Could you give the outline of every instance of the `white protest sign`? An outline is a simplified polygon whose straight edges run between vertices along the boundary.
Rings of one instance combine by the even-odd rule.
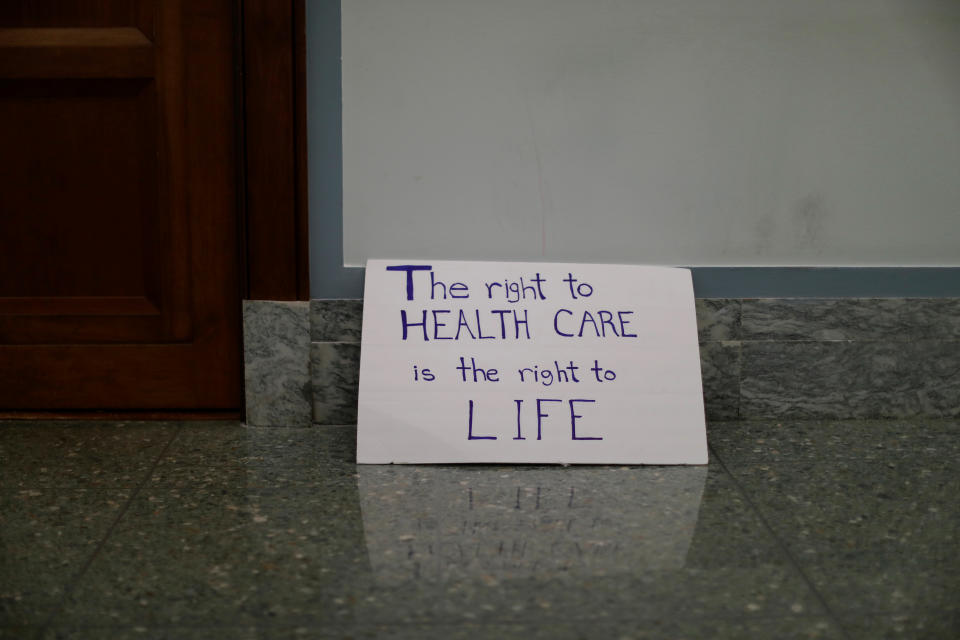
[[[707,464],[707,451],[696,320],[690,271],[684,269],[622,265],[391,260],[369,260],[366,271],[358,414],[357,463],[434,463],[483,462],[625,464]]]

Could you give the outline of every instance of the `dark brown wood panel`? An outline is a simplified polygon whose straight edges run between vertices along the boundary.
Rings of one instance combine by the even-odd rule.
[[[0,412],[95,410],[238,410],[241,404],[240,273],[236,85],[238,4],[230,0],[7,0],[0,4],[0,163]]]
[[[131,27],[112,27],[108,28],[0,28],[0,78],[143,78],[153,76],[154,54],[152,42],[139,29]]]
[[[251,299],[304,300],[309,299],[306,181],[306,154],[304,4],[302,0],[245,0],[244,5],[244,79],[247,263],[248,295]]]
[[[5,0],[0,3],[0,27],[48,27],[81,28],[135,27],[145,33],[149,38],[153,39],[157,0],[129,0],[125,2],[114,0]]]
[[[78,296],[147,296],[144,262],[145,223],[157,217],[156,157],[158,140],[152,111],[156,99],[153,83],[126,81],[25,80],[0,82],[0,122],[9,123],[0,129],[0,146],[18,151],[0,159],[4,189],[0,191],[0,210],[13,214],[0,217],[0,237],[17,238],[0,256],[0,290],[7,296],[55,297]],[[38,141],[38,131],[42,135],[54,145]]]

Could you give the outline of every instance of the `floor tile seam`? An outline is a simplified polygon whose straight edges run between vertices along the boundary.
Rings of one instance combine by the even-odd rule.
[[[811,457],[802,459],[782,460],[748,459],[724,459],[723,464],[731,469],[730,474],[735,477],[735,471],[747,467],[794,468],[811,465],[821,465],[825,463],[869,463],[893,470],[907,470],[914,469],[919,470],[921,461],[926,468],[938,471],[951,470],[956,468],[956,463],[951,459],[944,457],[932,457],[919,461],[912,459],[911,452],[893,452],[897,454],[886,457],[841,457],[837,456],[825,457]]]
[[[814,338],[762,337],[746,337],[726,342],[739,342],[743,344],[801,344],[805,345],[816,344],[835,344],[839,343],[854,344],[900,344],[935,343],[960,344],[960,338],[954,336],[939,338],[899,338],[895,336],[889,337],[864,337],[821,339]]]
[[[814,614],[801,613],[797,614],[755,614],[745,615],[741,614],[721,615],[716,614],[700,615],[684,615],[683,620],[702,621],[768,621],[808,619],[812,620],[828,618],[823,614]],[[618,622],[627,621],[652,621],[663,620],[665,616],[659,613],[648,615],[618,615],[606,616],[600,615],[575,617],[551,616],[550,622],[567,623],[582,621],[587,622],[594,622],[600,619]],[[406,621],[398,621],[394,624],[412,625],[435,624],[441,626],[450,626],[460,624],[463,620],[438,621],[434,623],[426,623]],[[515,625],[528,624],[519,620],[515,621],[508,619],[504,622],[483,621],[489,624],[496,624]],[[324,618],[315,618],[320,621]]]
[[[325,464],[330,467],[331,460],[318,458],[317,460],[301,462],[295,462],[291,460],[278,460],[276,464],[270,463],[263,463],[251,464],[234,462],[199,464],[195,463],[185,464],[176,462],[166,463],[174,466],[176,470],[214,470],[235,471],[252,470],[256,471],[278,469],[307,469]],[[335,459],[331,464],[344,465],[354,465],[354,463]],[[165,467],[158,470],[163,474]]]
[[[802,440],[812,441],[816,438],[828,438],[861,434],[866,437],[883,435],[884,439],[877,439],[876,443],[885,446],[877,446],[864,452],[882,452],[891,449],[902,435],[914,438],[960,438],[960,428],[914,423],[901,424],[901,419],[878,419],[873,422],[885,422],[890,424],[871,425],[865,428],[850,423],[833,425],[826,427],[813,427],[809,424],[790,423],[784,426],[770,427],[766,435],[759,431],[733,427],[718,427],[714,426],[707,431],[708,437],[730,440],[734,434],[741,443],[746,439],[748,446],[762,439],[767,446],[772,440],[778,447],[808,447]],[[915,440],[909,440],[908,444],[926,444]],[[860,455],[842,453],[838,455]]]
[[[156,468],[161,460],[182,431],[182,426],[177,426],[140,482],[133,490],[90,555],[85,561],[79,570],[68,582],[63,593],[52,608],[50,613],[40,627],[36,636],[37,640],[41,640],[61,612],[68,599],[72,594],[103,549],[119,523],[123,518],[142,489],[152,476]]]
[[[838,614],[840,617],[881,616],[901,616],[927,614],[949,614],[960,615],[960,610],[940,607],[922,608],[904,609],[885,609],[881,610],[873,609],[844,609]]]
[[[324,478],[320,481],[305,481],[299,482],[289,481],[270,483],[249,483],[239,484],[235,481],[228,478],[222,480],[208,481],[200,480],[161,482],[152,482],[147,485],[147,489],[180,490],[186,492],[193,492],[200,489],[221,488],[231,488],[249,490],[271,490],[302,487],[307,488],[314,488],[327,485],[332,478]]]
[[[748,464],[751,465],[782,465],[787,466],[826,462],[824,461],[849,462],[853,461],[862,462],[866,462],[882,460],[884,459],[879,457],[863,456],[844,455],[827,457],[819,456],[811,456],[804,458],[782,459],[754,458],[729,458],[727,462],[732,465]]]
[[[142,482],[138,480],[136,483],[126,484],[107,484],[101,485],[79,484],[31,484],[14,487],[6,487],[0,486],[0,494],[7,493],[13,493],[27,491],[91,491],[110,490],[114,491],[129,490],[134,490]]]
[[[176,467],[177,476],[162,470],[160,475],[148,483],[157,486],[164,485],[171,486],[181,484],[188,481],[191,486],[201,486],[205,484],[236,484],[235,479],[225,475],[226,480],[213,480],[206,478],[189,476],[194,472],[206,473],[211,471],[233,475],[251,472],[256,474],[271,473],[301,473],[307,471],[328,472],[332,474],[357,474],[352,468],[352,463],[336,463],[336,465],[322,464],[327,461],[318,461],[314,463],[302,463],[287,465],[206,465],[192,466],[182,465]],[[28,490],[32,487],[24,487]]]
[[[899,421],[917,422],[931,420],[955,421],[960,420],[960,411],[952,406],[943,412],[935,413],[895,415],[866,414],[839,416],[835,413],[831,415],[810,413],[806,407],[797,407],[809,401],[805,399],[787,399],[781,394],[770,401],[780,404],[793,403],[787,408],[778,407],[765,414],[748,414],[741,417],[743,421],[753,423],[776,420],[792,422],[834,422]],[[882,394],[914,397],[916,389],[897,390],[881,389],[869,392],[874,396]],[[748,399],[753,402],[768,402],[770,395],[766,398],[754,396]],[[849,398],[845,395],[844,399],[835,402],[846,402]],[[791,411],[798,411],[798,413],[788,413]]]
[[[265,621],[257,621],[256,625],[265,629],[292,627],[305,627],[318,626],[325,629],[368,629],[386,626],[401,628],[430,628],[461,627],[465,624],[491,627],[495,626],[510,627],[541,626],[543,623],[533,623],[519,619],[515,620],[498,618],[486,620],[481,618],[467,619],[461,618],[445,620],[427,619],[422,621],[414,620],[385,620],[359,623],[338,623],[334,619],[295,616],[288,618],[278,617],[269,622]],[[728,616],[716,615],[694,616],[685,615],[682,620],[696,624],[713,622],[736,623],[755,623],[793,621],[826,621],[841,629],[840,624],[825,614],[811,615],[803,614],[785,615],[766,616]],[[648,616],[588,616],[573,618],[551,616],[549,623],[555,625],[579,625],[605,623],[617,624],[628,623],[636,624],[660,622],[664,620],[664,615],[652,615]],[[151,628],[178,628],[195,627],[199,625],[157,626]],[[228,625],[214,625],[213,628]]]
[[[421,467],[440,469],[448,469],[449,465],[400,464],[390,465],[362,465],[346,460],[331,460],[318,459],[314,461],[303,462],[281,461],[277,464],[184,464],[175,466],[177,471],[206,471],[212,469],[226,471],[300,471],[321,468],[331,469],[335,466],[340,466],[344,470],[363,467],[369,468],[390,467],[406,468]],[[798,456],[763,457],[762,453],[755,456],[730,458],[730,462],[794,464],[827,460],[847,461],[869,461],[889,459],[901,459],[904,454],[923,453],[922,451],[906,451],[892,447],[859,454],[825,452],[827,456],[819,453],[803,452]],[[138,486],[138,482],[128,484],[112,483],[99,485],[55,484],[30,484],[13,487],[0,487],[0,491],[28,490],[33,489],[83,489],[87,488],[128,489]],[[526,464],[519,463],[502,466],[497,464],[479,465],[473,468],[480,470],[480,466],[497,470],[504,468],[556,468],[563,465],[535,463]],[[581,464],[569,465],[580,468],[659,467],[669,467],[675,465],[651,464],[601,464]],[[708,443],[718,449],[724,449],[723,444],[718,447],[708,439]],[[919,443],[920,447],[929,443]]]
[[[839,418],[835,417],[819,418],[808,418],[804,417],[790,418],[779,416],[770,417],[723,419],[710,419],[706,421],[708,427],[722,430],[735,427],[752,426],[766,428],[776,425],[777,428],[786,429],[796,427],[812,427],[832,429],[842,428],[852,423],[866,426],[872,423],[908,423],[903,426],[921,426],[960,432],[960,419],[948,416],[893,416],[877,418]]]
[[[291,614],[266,620],[255,617],[248,618],[254,625],[272,628],[291,626],[321,625],[325,628],[347,627],[360,628],[388,625],[400,627],[418,627],[427,626],[436,627],[459,626],[463,624],[475,624],[507,626],[517,626],[530,625],[529,618],[479,618],[470,619],[452,616],[448,619],[410,620],[372,619],[368,622],[352,623],[337,623],[333,617],[315,616],[307,614]],[[697,622],[719,621],[724,622],[765,622],[807,620],[830,620],[828,615],[803,613],[775,615],[684,615],[683,620]],[[243,623],[199,623],[185,622],[181,624],[171,623],[149,624],[132,622],[116,624],[65,624],[60,626],[86,629],[109,628],[126,628],[138,626],[147,626],[154,629],[213,628],[247,626]],[[654,622],[664,620],[663,614],[652,614],[648,616],[640,615],[583,616],[579,617],[551,616],[550,623],[562,624],[595,623],[599,621],[618,622]],[[942,613],[941,609],[928,613]],[[883,613],[879,615],[898,615]]]
[[[835,624],[845,638],[852,640],[852,637],[824,596],[816,587],[789,549],[787,545],[775,531],[764,514],[740,482],[729,469],[721,456],[716,452],[715,448],[710,447],[710,451],[716,458],[724,472],[730,479],[755,516],[759,519],[762,525],[773,538],[779,548],[795,571],[801,578],[826,613],[828,618]]]
[[[736,387],[736,415],[738,421],[742,419],[743,387],[743,345],[741,341],[737,345]]]
[[[960,434],[960,418],[944,416],[897,416],[877,418],[786,418],[778,416],[765,418],[747,418],[732,420],[707,420],[708,432],[725,432],[737,429],[755,434],[772,432],[777,433],[801,429],[806,432],[819,431],[839,432],[853,428],[864,430],[877,430],[894,426],[906,429],[922,429],[931,433]]]
[[[312,455],[308,447],[298,448],[292,455],[279,454],[264,457],[258,456],[256,460],[251,460],[249,456],[227,459],[198,461],[170,458],[161,462],[157,472],[161,474],[169,469],[178,470],[206,470],[210,469],[235,470],[263,470],[293,468],[307,468],[322,465],[356,465],[354,461],[332,456],[330,451],[319,451]]]
[[[240,423],[243,428],[252,431],[267,433],[283,430],[298,432],[308,432],[319,428],[338,427],[343,425],[328,425],[317,423],[312,423],[308,425],[300,424],[256,424]]]

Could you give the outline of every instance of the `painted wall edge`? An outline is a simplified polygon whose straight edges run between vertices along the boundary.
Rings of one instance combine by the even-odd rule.
[[[690,267],[693,275],[695,297],[700,298],[949,298],[960,297],[960,267]],[[364,268],[330,265],[327,259],[327,264],[320,273],[313,275],[311,297],[315,299],[358,299],[363,297]]]

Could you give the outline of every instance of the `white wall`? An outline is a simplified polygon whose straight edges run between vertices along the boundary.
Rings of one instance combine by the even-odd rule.
[[[475,259],[535,259],[681,265],[960,265],[960,0],[342,0],[343,93],[344,263],[361,266],[368,257],[421,257]]]

